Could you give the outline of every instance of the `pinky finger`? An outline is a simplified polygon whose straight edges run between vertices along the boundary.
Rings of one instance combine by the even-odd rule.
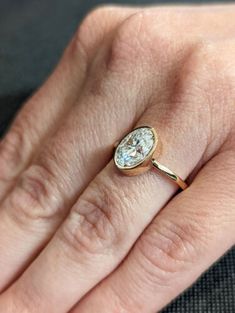
[[[235,165],[233,153],[227,152],[219,155],[209,162],[205,168],[200,172],[190,187],[171,201],[155,219],[139,239],[130,254],[122,265],[109,277],[99,285],[81,302],[74,309],[71,313],[93,313],[97,312],[108,313],[124,312],[129,313],[154,313],[158,311],[193,283],[200,275],[205,270],[235,243],[235,200],[234,189],[235,173],[230,170]]]

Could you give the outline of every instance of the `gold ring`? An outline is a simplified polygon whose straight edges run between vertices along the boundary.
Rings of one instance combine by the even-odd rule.
[[[155,158],[156,153],[159,152],[160,142],[159,137],[156,131],[153,127],[147,126],[139,126],[124,136],[119,142],[115,144],[115,148],[113,160],[117,168],[125,174],[130,176],[137,175],[143,173],[151,168],[156,169],[168,177],[176,183],[183,190],[188,187],[185,181],[168,168],[158,162]]]

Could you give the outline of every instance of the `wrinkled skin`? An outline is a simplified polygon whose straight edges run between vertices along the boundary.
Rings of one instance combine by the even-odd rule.
[[[17,117],[8,133],[1,142],[0,157],[0,197],[1,201],[0,218],[0,312],[9,313],[66,313],[153,313],[158,311],[194,282],[196,278],[229,249],[235,242],[235,135],[234,131],[235,77],[235,5],[224,6],[131,8],[125,7],[102,7],[95,10],[86,17],[65,52],[58,66],[46,82],[28,101]],[[115,167],[112,160],[113,144],[134,127],[143,124],[151,125],[158,130],[162,143],[162,151],[158,160],[190,182],[190,187],[184,191],[176,194],[177,186],[167,178],[152,171],[133,177],[124,176]]]

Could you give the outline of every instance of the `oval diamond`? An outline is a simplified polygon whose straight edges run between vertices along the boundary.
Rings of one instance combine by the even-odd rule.
[[[155,144],[156,138],[153,129],[149,127],[142,127],[135,129],[124,137],[116,148],[114,158],[116,165],[121,168],[131,168],[135,167],[143,162],[149,155],[153,148]]]

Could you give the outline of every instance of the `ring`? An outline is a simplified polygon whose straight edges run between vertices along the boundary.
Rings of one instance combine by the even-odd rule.
[[[153,127],[147,126],[141,126],[136,128],[124,136],[120,141],[115,144],[115,149],[113,159],[116,166],[120,171],[127,175],[132,176],[137,175],[143,173],[152,168],[156,169],[168,177],[173,181],[183,190],[187,188],[188,186],[185,181],[168,168],[157,161],[154,156],[159,151],[160,143],[159,137],[156,131]]]

